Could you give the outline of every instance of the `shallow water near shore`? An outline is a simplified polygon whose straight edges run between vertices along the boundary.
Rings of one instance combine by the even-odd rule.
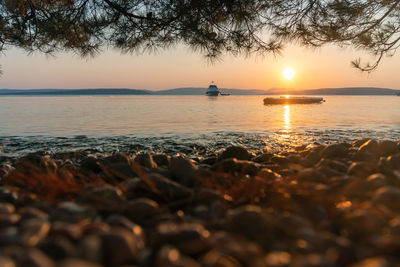
[[[400,97],[392,96],[326,96],[326,103],[309,105],[283,105],[267,106],[262,104],[263,96],[239,96],[217,97],[193,96],[69,96],[67,97],[0,97],[0,153],[7,156],[16,156],[39,150],[57,152],[87,149],[100,152],[150,150],[164,151],[169,153],[182,152],[188,154],[204,154],[220,149],[230,144],[241,144],[253,150],[292,148],[303,143],[349,141],[362,138],[400,140]]]

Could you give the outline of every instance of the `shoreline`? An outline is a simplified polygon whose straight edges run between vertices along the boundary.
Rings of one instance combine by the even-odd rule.
[[[0,158],[0,261],[18,266],[170,266],[309,266],[366,266],[370,263],[392,266],[400,264],[400,186],[400,141],[379,141],[363,139],[351,143],[336,143],[328,145],[312,144],[299,145],[292,150],[279,153],[249,150],[241,146],[226,147],[219,153],[215,152],[190,158],[184,156],[154,152],[104,154],[79,151],[50,155],[40,152],[16,158]]]

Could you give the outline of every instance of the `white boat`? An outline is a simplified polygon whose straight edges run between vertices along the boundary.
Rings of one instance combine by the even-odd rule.
[[[229,94],[225,94],[220,91],[219,90],[218,88],[214,83],[213,81],[211,85],[209,85],[208,90],[206,93],[206,95],[210,96],[227,95],[231,95]]]
[[[276,97],[268,97],[263,100],[265,105],[278,104],[306,104],[321,103],[326,101],[321,97],[300,97],[286,96],[282,96],[278,98]]]

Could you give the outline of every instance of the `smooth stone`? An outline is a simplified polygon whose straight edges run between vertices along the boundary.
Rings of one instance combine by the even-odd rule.
[[[388,157],[388,160],[391,165],[393,169],[400,170],[400,153],[393,155]]]
[[[213,189],[207,188],[201,188],[200,190],[195,193],[194,198],[195,203],[199,204],[197,205],[202,205],[209,206],[215,202],[218,201],[227,201],[223,198],[225,197],[218,191]]]
[[[49,215],[45,212],[35,207],[29,206],[24,206],[26,207],[19,208],[17,212],[21,215],[21,219],[22,221],[36,218],[36,219],[40,219],[45,221],[49,219]]]
[[[141,249],[145,248],[145,243],[146,239],[145,234],[142,227],[134,223],[127,218],[123,216],[119,215],[113,215],[107,218],[107,220],[110,226],[115,227],[121,227],[131,231],[135,239],[136,246]]]
[[[84,237],[83,237],[79,243],[78,248],[78,253],[77,255],[81,258],[88,261],[101,264],[103,261],[103,250],[102,241],[99,235],[95,235],[91,234]]]
[[[17,194],[13,192],[10,191],[10,190],[0,186],[0,202],[9,202],[7,203],[15,204],[17,202],[18,198]]]
[[[16,265],[14,261],[10,258],[2,256],[0,256],[0,266],[3,267],[16,267]]]
[[[400,150],[396,142],[388,140],[384,140],[379,142],[379,146],[380,154],[383,156],[389,156],[400,152]]]
[[[127,208],[127,213],[129,218],[130,218],[134,221],[143,222],[141,221],[146,220],[154,217],[160,214],[161,212],[160,208],[157,202],[154,201],[150,199],[144,198],[140,198],[133,200],[129,201]]]
[[[18,242],[18,228],[14,226],[10,227],[0,228],[0,246],[9,246],[16,245]]]
[[[357,151],[352,155],[351,160],[353,161],[357,161],[374,162],[378,160],[378,156],[377,154],[373,154],[369,152],[363,151]]]
[[[72,240],[77,240],[81,238],[83,231],[83,227],[82,223],[77,223],[79,224],[64,222],[60,221],[56,221],[52,223],[51,230],[51,235],[56,235],[65,236],[71,239]]]
[[[83,205],[89,206],[94,209],[101,211],[110,212],[123,209],[123,203],[124,201],[122,195],[122,191],[117,187],[105,185],[96,185],[94,186],[89,186],[81,190],[76,199],[76,202]]]
[[[261,167],[261,165],[252,161],[238,160],[234,158],[229,158],[224,160],[220,161],[211,168],[213,170],[217,172],[221,172],[234,174],[238,174],[243,175],[248,174],[252,176],[256,175]]]
[[[203,266],[212,267],[242,267],[242,266],[238,260],[217,250],[211,250],[205,254],[202,258],[201,262]]]
[[[377,189],[381,187],[383,187],[387,185],[387,178],[384,174],[380,173],[374,173],[376,174],[371,174],[371,175],[367,177],[367,181],[370,186],[375,189]]]
[[[380,206],[381,205],[396,213],[400,213],[400,190],[399,188],[389,187],[385,187],[376,191],[374,198],[373,197],[372,202],[376,205]]]
[[[352,147],[356,147],[358,148],[365,143],[370,140],[369,138],[365,138],[363,139],[354,141],[352,144]]]
[[[353,162],[348,169],[347,173],[350,175],[352,175],[360,177],[366,177],[375,172],[376,170],[376,168],[372,165],[370,163],[364,162]]]
[[[288,158],[285,156],[277,154],[276,154],[270,158],[270,161],[274,163],[280,164],[281,165],[288,164],[289,162]]]
[[[200,161],[199,165],[213,165],[217,163],[218,158],[215,156],[210,156],[212,157],[208,157]]]
[[[87,207],[78,204],[74,202],[62,202],[58,204],[56,208],[50,211],[51,219],[53,221],[61,221],[73,223],[77,223],[88,218],[93,218],[96,214],[95,212]]]
[[[259,206],[251,205],[245,205],[228,211],[226,221],[227,228],[231,231],[242,235],[250,240],[258,242],[264,246],[269,242],[272,237],[273,229],[273,225],[274,219],[266,214]]]
[[[15,225],[20,222],[21,216],[17,214],[10,214],[4,213],[6,214],[0,214],[0,228],[8,227],[11,226]]]
[[[80,161],[80,166],[82,170],[93,172],[97,174],[102,172],[102,168],[100,166],[100,162],[97,158],[89,156],[84,158],[83,158],[81,162]]]
[[[80,259],[70,258],[61,262],[56,266],[61,267],[101,267],[102,265],[87,261]]]
[[[268,162],[271,158],[274,155],[270,153],[263,153],[259,155],[258,155],[251,159],[253,162],[260,163]]]
[[[38,267],[54,267],[55,265],[53,261],[42,252],[39,250],[35,249],[31,249],[29,250],[25,250],[20,253],[16,261],[17,262],[17,266]]]
[[[119,266],[128,263],[134,259],[137,255],[140,250],[143,249],[143,245],[142,241],[138,241],[135,237],[132,231],[122,228],[117,227],[113,227],[110,232],[102,234],[101,237],[103,246],[103,250],[104,262],[106,266]]]
[[[332,158],[345,157],[347,154],[347,149],[345,145],[341,144],[331,144],[327,146],[321,151],[321,156],[324,158]]]
[[[204,228],[203,224],[197,223],[177,223],[170,221],[168,222],[164,222],[158,225],[156,229],[156,233],[154,237],[154,243],[158,246],[165,244],[172,244],[176,247],[181,251],[187,255],[197,255],[206,251],[210,248],[210,241],[209,243],[210,232]]]
[[[317,168],[320,167],[328,167],[342,173],[346,173],[348,169],[349,166],[339,161],[335,160],[326,159],[322,159],[316,166]]]
[[[46,237],[50,230],[51,224],[47,221],[45,221],[41,219],[35,218],[37,219],[32,219],[26,220],[22,223],[21,228],[20,238],[21,244],[25,245],[26,246],[33,247],[35,246]]]
[[[173,177],[175,177],[178,182],[184,185],[188,186],[192,186],[194,182],[194,175],[198,167],[196,166],[194,162],[187,158],[181,156],[177,156],[170,159],[169,168]]]
[[[15,212],[15,206],[9,203],[0,203],[0,214],[11,214]]]
[[[379,147],[379,143],[375,140],[369,140],[364,143],[364,144],[359,147],[358,151],[363,152],[367,152],[373,154],[378,155],[380,151]]]
[[[211,243],[213,248],[223,253],[232,257],[242,263],[250,263],[254,262],[258,259],[262,259],[264,255],[263,249],[257,244],[248,240],[248,239],[243,237],[239,235],[233,235],[229,233],[220,231],[211,235]],[[267,233],[260,232],[260,235]],[[257,266],[265,266],[263,265],[254,265]]]
[[[183,267],[187,266],[194,267],[201,267],[202,265],[193,259],[187,256],[181,254],[179,250],[169,245],[166,245],[161,248],[158,252],[155,259],[155,264],[154,266],[177,267]]]
[[[394,266],[390,264],[388,260],[387,260],[383,257],[374,257],[372,258],[368,258],[360,261],[354,264],[350,265],[350,267],[387,267]]]
[[[313,150],[309,152],[305,158],[306,161],[307,159],[307,165],[311,167],[312,166],[320,161],[321,157],[320,151],[318,150]]]
[[[249,158],[249,153],[247,149],[245,147],[241,146],[232,146],[227,148],[219,155],[218,160],[219,161],[230,158],[235,158],[239,160],[248,160]]]
[[[279,180],[283,177],[281,175],[275,172],[270,169],[266,168],[263,168],[258,171],[257,176],[261,177],[261,178],[266,180],[269,181],[274,181]]]
[[[161,200],[174,200],[186,198],[190,197],[192,195],[192,191],[186,187],[161,175],[156,173],[154,173],[141,177],[139,182],[131,188],[129,194],[132,195],[138,194],[139,197],[147,192]]]
[[[165,154],[159,153],[155,154],[153,154],[152,157],[155,163],[159,166],[169,166],[170,157]]]
[[[138,154],[137,154],[134,160],[135,163],[137,163],[142,166],[149,169],[156,168],[157,168],[157,164],[156,163],[153,159],[152,155],[150,153],[146,152],[142,152]]]
[[[62,236],[48,236],[47,238],[38,244],[37,248],[38,248],[53,260],[58,261],[66,259],[70,257],[73,257],[77,253],[76,249],[74,245],[69,239],[69,238]]]

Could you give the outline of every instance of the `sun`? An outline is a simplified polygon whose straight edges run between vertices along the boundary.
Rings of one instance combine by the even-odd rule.
[[[295,70],[292,68],[288,67],[284,69],[282,74],[284,78],[288,80],[292,80],[294,78],[295,74]]]

